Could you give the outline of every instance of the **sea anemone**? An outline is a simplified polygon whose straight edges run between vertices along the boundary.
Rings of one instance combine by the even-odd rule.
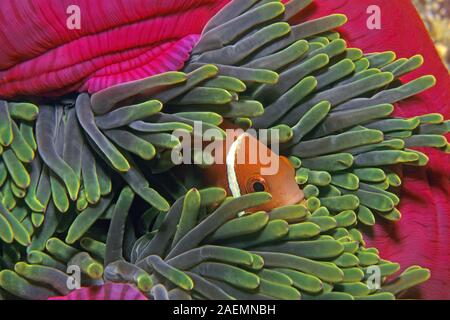
[[[427,113],[417,116],[393,116],[396,103],[417,95],[425,101],[436,82],[436,77],[426,75],[415,78],[409,76],[425,62],[420,55],[398,59],[394,52],[366,52],[349,46],[337,30],[348,20],[345,15],[337,14],[316,18],[308,0],[293,0],[284,5],[278,1],[232,1],[208,22],[187,60],[171,71],[136,79],[120,78],[87,88],[90,80],[65,81],[66,85],[54,88],[46,82],[39,91],[24,82],[23,87],[5,86],[4,97],[66,92],[80,88],[86,92],[57,99],[31,100],[37,104],[0,101],[0,181],[2,200],[0,207],[1,269],[0,286],[7,296],[29,299],[40,299],[69,294],[67,266],[78,266],[83,274],[82,287],[129,283],[151,299],[390,299],[429,279],[429,270],[413,265],[394,277],[400,265],[380,258],[387,250],[388,235],[381,237],[376,227],[376,245],[367,247],[362,231],[388,221],[409,220],[411,216],[400,219],[398,187],[403,183],[397,165],[425,166],[430,158],[415,147],[431,147],[448,153],[449,123],[442,114]],[[289,158],[296,171],[295,179],[305,193],[306,202],[243,216],[239,214],[270,200],[270,194],[263,192],[232,198],[221,188],[206,188],[198,178],[198,168],[189,165],[184,176],[177,175],[171,156],[181,142],[173,133],[177,129],[193,135],[194,120],[223,134],[220,126],[224,119],[239,127],[278,130],[280,138],[281,154]],[[374,265],[381,271],[382,285],[371,287],[367,281]],[[440,88],[448,86],[450,80],[435,66]],[[446,92],[440,92],[430,101],[445,101]],[[422,263],[423,259],[402,259],[401,264]],[[445,279],[445,271],[437,269],[436,279]],[[355,10],[356,5],[345,4],[339,8]],[[16,66],[36,65],[24,54],[29,61]],[[408,238],[396,244],[404,247]],[[439,227],[449,227],[445,220]],[[300,19],[298,26],[289,24]],[[406,105],[419,103],[412,99]]]
[[[428,278],[428,271],[419,267],[413,267],[401,274],[399,278],[380,287],[370,287],[365,283],[373,267],[377,266],[383,279],[398,271],[400,265],[381,259],[376,248],[365,248],[361,233],[353,227],[357,215],[344,213],[332,216],[324,206],[312,212],[302,204],[277,208],[270,212],[260,212],[239,218],[237,213],[271,200],[269,193],[255,193],[236,198],[226,198],[226,191],[220,188],[190,189],[186,195],[175,202],[168,213],[159,212],[153,208],[141,215],[140,220],[147,231],[136,239],[126,235],[133,227],[125,224],[135,195],[128,186],[122,190],[112,211],[111,222],[106,243],[86,237],[79,242],[86,252],[82,252],[56,238],[48,239],[46,246],[47,254],[39,251],[30,253],[28,259],[36,262],[29,264],[20,262],[15,265],[15,272],[7,270],[0,272],[1,286],[10,293],[23,298],[44,299],[60,294],[83,299],[90,297],[97,298],[109,288],[117,289],[111,283],[128,283],[140,289],[148,298],[157,300],[176,299],[292,299],[393,299],[394,295]],[[66,264],[79,267],[87,278],[83,285],[91,285],[92,289],[82,288],[71,293],[67,286],[69,276],[63,272]],[[94,285],[100,279],[103,269],[91,256],[95,257],[105,265],[104,274],[105,285]],[[126,286],[125,291],[134,294],[132,289]]]
[[[95,92],[112,85],[182,68],[206,21],[227,1],[206,0],[172,1],[149,0],[151,1],[127,0],[102,1],[93,7],[89,0],[52,0],[24,1],[4,0],[1,7],[1,28],[9,31],[0,33],[0,43],[3,49],[0,55],[0,96],[7,98],[18,96],[57,96],[75,91]],[[67,26],[72,14],[79,14],[79,28],[72,29]],[[67,10],[75,6],[79,11]],[[127,41],[115,41],[122,38]]]

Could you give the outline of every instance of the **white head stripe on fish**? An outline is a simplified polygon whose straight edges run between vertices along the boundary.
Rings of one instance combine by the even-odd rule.
[[[246,136],[249,136],[249,134],[245,133],[239,136],[232,144],[228,153],[226,157],[227,175],[229,188],[234,198],[235,197],[240,197],[241,193],[239,185],[235,168],[237,151],[239,150],[239,147]]]
[[[250,136],[248,133],[243,133],[233,142],[228,153],[226,157],[227,175],[229,188],[231,192],[233,197],[240,197],[241,193],[239,185],[235,168],[237,153],[245,137]],[[240,217],[245,215],[245,210],[237,214]]]

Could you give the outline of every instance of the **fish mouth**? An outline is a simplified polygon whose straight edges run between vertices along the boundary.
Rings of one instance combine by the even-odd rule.
[[[302,190],[299,187],[299,192],[287,198],[273,198],[272,200],[265,204],[254,208],[249,209],[251,210],[246,210],[247,213],[254,213],[260,211],[264,211],[269,213],[273,210],[277,208],[288,206],[297,205],[302,205],[306,206],[306,199]]]
[[[306,207],[306,199],[304,194],[302,190],[299,187],[299,192],[298,192],[287,201],[285,205],[305,205]]]

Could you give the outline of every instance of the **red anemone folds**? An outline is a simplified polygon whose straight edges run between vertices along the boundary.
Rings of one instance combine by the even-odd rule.
[[[56,96],[76,90],[94,92],[116,84],[182,68],[206,23],[227,1],[223,0],[104,0],[96,1],[94,6],[90,0],[2,0],[0,14],[0,97],[5,98],[34,95],[47,96]],[[71,30],[66,24],[71,15],[67,10],[72,4],[79,7],[80,29]]]
[[[368,230],[366,239],[369,245],[378,248],[382,257],[400,263],[403,269],[414,264],[431,269],[431,279],[408,293],[408,297],[431,299],[450,299],[450,156],[435,149],[420,150],[426,152],[430,159],[429,164],[425,167],[403,167],[403,184],[400,195],[401,201],[399,208],[403,215],[401,220],[396,223],[389,222],[383,223],[378,219],[377,226],[372,230]],[[442,62],[418,14],[410,0],[360,0],[356,1],[346,0],[316,0],[298,19],[313,18],[335,13],[342,13],[348,16],[348,23],[339,29],[349,46],[360,48],[366,53],[388,51],[394,51],[399,58],[404,57],[408,58],[420,53],[424,58],[424,65],[416,71],[401,79],[408,82],[425,74],[433,74],[437,79],[436,86],[412,98],[397,104],[396,116],[411,117],[422,114],[437,112],[443,114],[447,120],[450,115],[450,78],[449,73]],[[368,30],[367,21],[371,14],[366,11],[372,5],[379,6],[381,15],[381,30]]]

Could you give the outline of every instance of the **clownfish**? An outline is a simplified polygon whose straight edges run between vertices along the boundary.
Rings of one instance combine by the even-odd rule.
[[[305,197],[303,192],[300,188],[295,179],[295,170],[289,159],[274,152],[252,135],[248,133],[231,130],[229,124],[220,126],[227,129],[227,140],[231,139],[232,143],[221,143],[221,152],[215,154],[215,163],[205,168],[204,169],[203,181],[208,185],[224,188],[230,196],[237,197],[247,194],[257,192],[269,192],[272,196],[272,200],[260,206],[246,211],[249,213],[260,211],[264,211],[268,212],[277,207],[301,203]],[[230,137],[229,131],[233,132]]]

